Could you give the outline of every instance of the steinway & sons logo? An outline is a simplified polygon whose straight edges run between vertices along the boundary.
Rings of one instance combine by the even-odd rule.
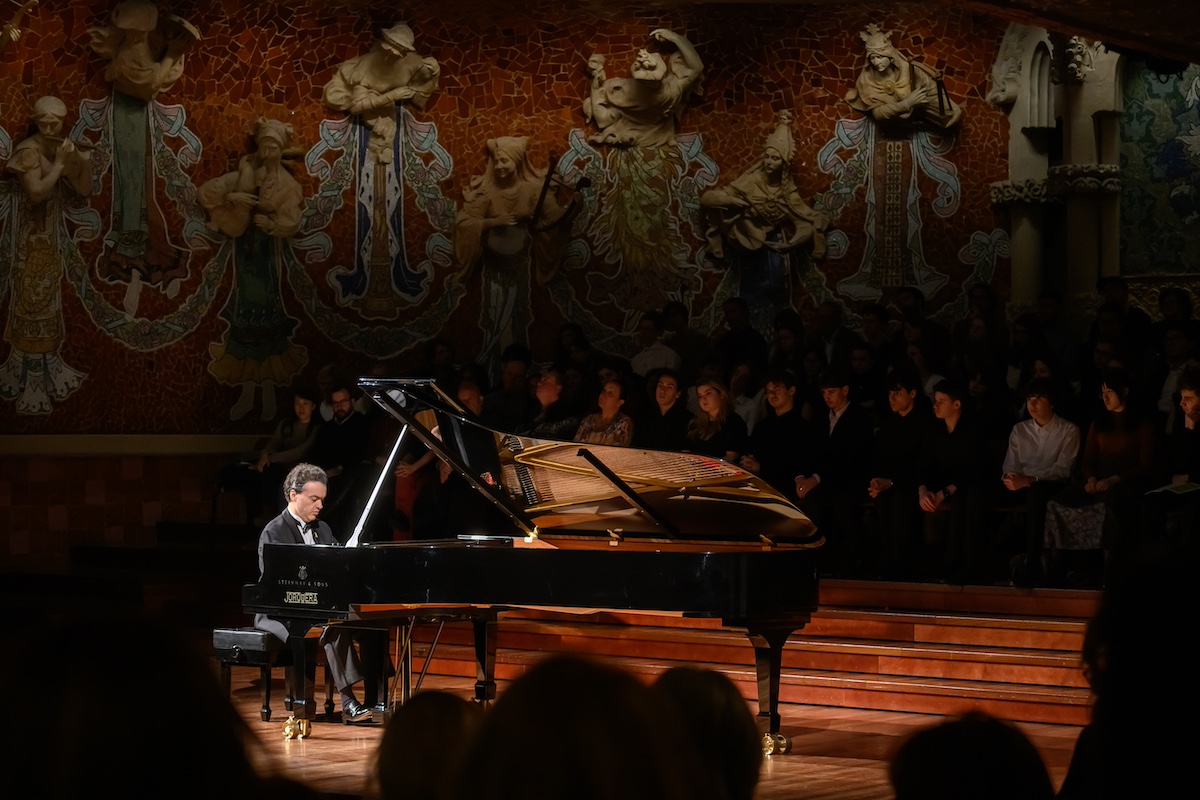
[[[306,565],[301,565],[297,572],[297,579],[279,579],[280,586],[291,586],[298,587],[296,590],[284,590],[284,603],[296,605],[319,605],[319,597],[317,591],[304,591],[300,589],[313,589],[328,588],[328,583],[324,581],[309,581],[308,572]]]

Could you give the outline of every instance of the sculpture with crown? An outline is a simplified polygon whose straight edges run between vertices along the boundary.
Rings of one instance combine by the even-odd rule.
[[[892,45],[890,31],[883,31],[879,25],[871,23],[859,35],[865,46],[865,63],[854,88],[848,91],[845,98],[850,106],[871,116],[879,124],[894,129],[905,129],[920,121],[944,130],[956,125],[961,117],[961,108],[951,100],[945,88],[940,71],[905,56]]]
[[[779,310],[791,306],[790,268],[804,251],[813,259],[823,259],[826,250],[825,231],[831,221],[827,215],[813,209],[801,197],[790,168],[796,153],[791,130],[791,112],[780,111],[776,129],[768,135],[759,161],[731,183],[702,193],[700,201],[708,222],[706,233],[710,254],[735,266],[739,273],[740,293],[753,307]]]

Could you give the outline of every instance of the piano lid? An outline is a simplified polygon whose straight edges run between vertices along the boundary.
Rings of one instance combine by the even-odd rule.
[[[401,422],[507,516],[524,536],[554,538],[575,536],[607,540],[735,542],[777,546],[815,547],[824,542],[811,520],[793,504],[755,475],[723,460],[695,454],[545,440],[493,430],[482,425],[428,379],[361,378],[358,384],[383,408]],[[428,425],[430,415],[430,411],[437,426]]]

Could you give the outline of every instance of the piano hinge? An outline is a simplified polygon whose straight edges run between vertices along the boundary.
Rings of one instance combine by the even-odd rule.
[[[770,550],[776,546],[775,542],[764,535],[760,534],[760,539],[764,545],[763,550]]]
[[[624,541],[623,529],[608,529],[607,531],[610,537],[610,541],[609,542],[610,546],[617,546]]]

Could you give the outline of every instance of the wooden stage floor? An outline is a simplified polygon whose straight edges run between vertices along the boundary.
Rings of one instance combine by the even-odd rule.
[[[783,732],[792,738],[794,753],[766,758],[757,800],[885,800],[893,796],[887,782],[887,759],[895,747],[910,733],[944,719],[930,715],[795,705],[782,705]],[[343,797],[374,797],[369,775],[383,728],[380,724],[348,726],[337,723],[316,722],[311,738],[291,741],[283,739],[282,677],[277,677],[272,687],[274,713],[271,722],[261,722],[257,669],[233,668],[233,701],[239,712],[260,739],[273,767],[327,795]],[[1080,729],[1076,726],[1022,723],[1018,724],[1041,752],[1056,787],[1062,783]],[[424,687],[448,690],[470,698],[474,683],[464,679],[430,678]],[[318,688],[318,703],[324,701]]]

